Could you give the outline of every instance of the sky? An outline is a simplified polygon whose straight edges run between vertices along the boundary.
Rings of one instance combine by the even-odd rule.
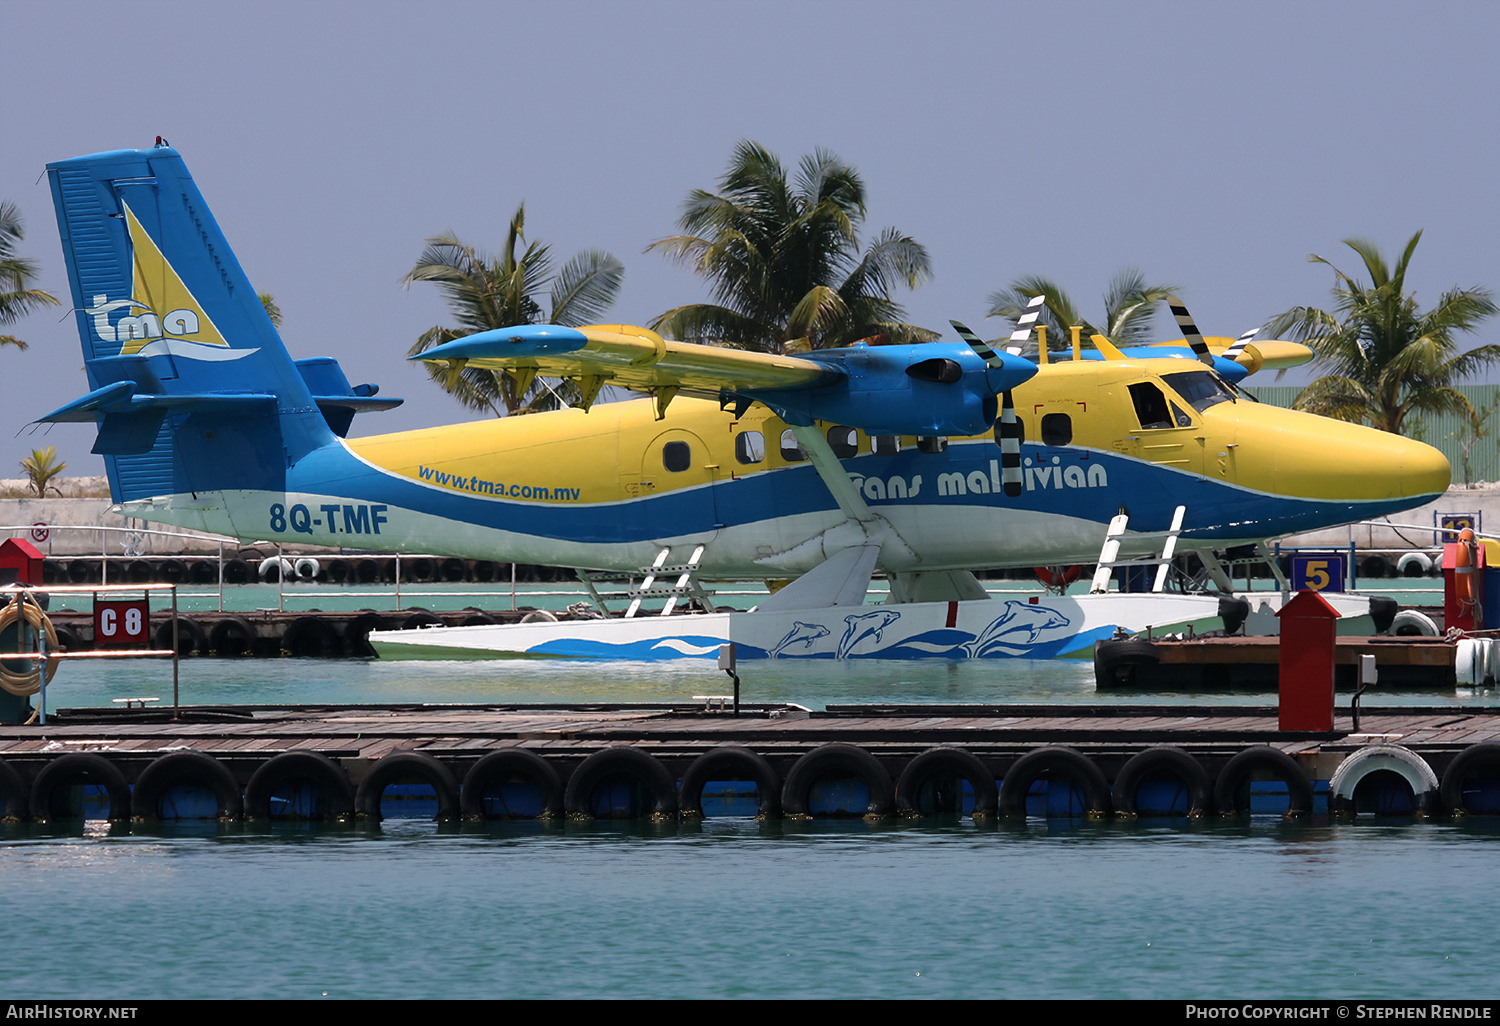
[[[693,188],[713,189],[740,139],[761,142],[788,164],[823,146],[859,170],[869,197],[864,239],[893,226],[927,246],[936,277],[918,291],[899,294],[911,321],[940,331],[957,318],[993,338],[1009,328],[985,317],[988,295],[1025,273],[1053,277],[1095,318],[1111,276],[1134,265],[1151,281],[1176,284],[1206,334],[1236,335],[1295,305],[1329,306],[1333,272],[1307,258],[1317,252],[1352,274],[1360,263],[1342,239],[1368,237],[1394,260],[1414,231],[1424,231],[1406,282],[1424,309],[1449,287],[1500,287],[1495,168],[1500,166],[1500,84],[1492,70],[1500,4],[1473,2],[940,2],[395,2],[199,3],[0,0],[0,198],[18,204],[28,232],[18,251],[42,264],[37,286],[65,299],[69,293],[43,165],[66,157],[169,140],[183,156],[257,291],[275,295],[293,357],[337,356],[352,382],[374,382],[405,406],[356,418],[354,435],[470,420],[404,353],[426,328],[451,322],[434,285],[401,286],[428,237],[449,230],[480,249],[496,251],[523,200],[529,237],[549,243],[559,264],[580,249],[606,249],[625,264],[624,288],[608,320],[643,324],[670,307],[709,299],[706,284],[647,245],[674,232],[681,203]],[[53,308],[7,326],[30,350],[0,349],[0,477],[13,476],[31,448],[55,444],[70,474],[103,473],[90,425],[62,425],[31,435],[28,422],[87,391],[74,319]],[[1466,341],[1500,342],[1500,318]],[[1175,337],[1162,310],[1157,337]]]

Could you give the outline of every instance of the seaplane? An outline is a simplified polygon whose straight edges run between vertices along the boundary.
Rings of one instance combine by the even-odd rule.
[[[582,398],[569,410],[350,438],[354,415],[397,405],[371,385],[354,386],[332,358],[291,359],[178,152],[159,141],[155,148],[98,153],[48,164],[90,392],[37,420],[94,422],[113,498],[123,515],[254,540],[531,563],[639,576],[624,616],[372,633],[381,656],[637,659],[712,658],[732,643],[739,658],[1040,658],[1087,655],[1096,641],[1147,628],[1274,626],[1274,593],[1237,598],[1217,551],[1412,508],[1442,494],[1451,473],[1435,448],[1363,427],[1257,404],[1236,384],[1255,369],[1293,365],[1312,355],[1292,342],[1204,339],[1176,301],[1182,343],[1120,350],[1100,335],[1053,356],[1043,336],[1036,361],[1019,355],[1038,312],[1034,303],[1008,342],[992,347],[955,321],[960,342],[853,346],[782,356],[671,341],[636,325],[520,325],[450,341],[419,356],[450,370],[482,366],[511,375],[523,391],[539,376],[573,379]],[[990,595],[974,572],[990,568],[1100,564],[1087,594]],[[750,611],[716,611],[705,581],[776,581],[776,590]],[[1189,551],[1200,556],[1218,590],[1180,594],[1163,588],[1168,560]],[[1156,583],[1140,594],[1109,591],[1111,571],[1134,559],[1151,561]],[[597,402],[606,384],[644,393],[638,400]],[[1368,615],[1368,600],[1342,596],[1351,618]],[[875,602],[872,579],[888,581],[887,601]]]

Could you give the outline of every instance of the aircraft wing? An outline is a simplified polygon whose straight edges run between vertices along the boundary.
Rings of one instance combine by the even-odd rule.
[[[595,325],[573,328],[551,325],[523,325],[483,332],[434,347],[412,359],[435,363],[454,363],[494,370],[573,378],[601,377],[604,383],[643,391],[666,388],[712,393],[809,388],[833,383],[844,377],[840,368],[796,357],[670,341],[645,328],[628,325]]]
[[[1282,370],[1306,364],[1314,358],[1314,352],[1306,345],[1284,340],[1256,340],[1244,344],[1233,338],[1205,336],[1204,341],[1215,356],[1226,356],[1250,368],[1250,374],[1262,369]],[[1166,347],[1185,348],[1189,346],[1186,339],[1156,343],[1152,347]],[[1239,350],[1232,355],[1227,352],[1238,346]],[[1254,353],[1259,353],[1261,359],[1257,364]]]
[[[571,378],[582,386],[581,406],[587,410],[605,383],[654,394],[659,419],[678,392],[711,396],[740,412],[758,400],[792,424],[807,426],[817,420],[863,428],[871,434],[972,435],[989,431],[998,413],[997,397],[1036,374],[1036,365],[1010,354],[992,354],[988,361],[966,344],[936,343],[884,346],[861,345],[816,351],[805,356],[787,356],[665,340],[648,329],[626,325],[597,325],[575,328],[552,325],[524,325],[483,332],[435,347],[411,359],[447,364],[453,374],[467,365],[504,372],[527,386],[535,375]]]

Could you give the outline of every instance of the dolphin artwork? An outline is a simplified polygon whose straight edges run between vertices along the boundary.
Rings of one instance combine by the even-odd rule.
[[[1025,649],[1035,644],[1039,635],[1044,631],[1068,625],[1069,618],[1057,610],[1039,604],[1034,605],[1016,600],[1007,600],[1005,612],[993,621],[972,641],[962,646],[969,658],[981,658],[998,649],[1013,655],[1024,654]]]
[[[810,649],[814,642],[830,633],[829,629],[821,625],[807,623],[795,620],[793,628],[767,652],[768,658],[776,658],[784,651],[794,645],[802,645],[806,649]]]
[[[882,631],[901,616],[900,612],[889,610],[880,610],[869,613],[845,616],[846,629],[837,649],[836,658],[847,658],[854,648],[867,638],[873,638],[877,641],[881,640]]]

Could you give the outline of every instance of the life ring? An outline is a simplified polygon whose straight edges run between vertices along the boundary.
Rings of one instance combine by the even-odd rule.
[[[40,771],[32,782],[30,803],[32,818],[38,822],[48,822],[56,818],[52,806],[55,791],[72,784],[95,784],[106,790],[109,800],[108,822],[129,821],[131,802],[130,790],[122,772],[113,763],[99,755],[90,753],[69,753],[50,762]]]
[[[564,807],[569,817],[579,819],[597,819],[594,797],[599,786],[613,779],[625,779],[646,789],[650,808],[646,815],[655,820],[675,819],[678,811],[676,782],[660,761],[643,750],[632,746],[620,745],[606,748],[588,757],[574,770],[567,783],[564,795]]]
[[[286,580],[293,572],[293,565],[289,559],[273,556],[262,559],[257,568],[257,579],[263,583],[269,583],[275,580]],[[273,572],[280,576],[272,578]]]
[[[1252,773],[1259,771],[1268,772],[1286,784],[1290,803],[1285,818],[1310,814],[1312,810],[1313,792],[1311,782],[1296,760],[1280,750],[1269,746],[1255,746],[1245,749],[1232,757],[1220,772],[1214,786],[1214,806],[1221,816],[1230,816],[1249,811],[1248,785]]]
[[[389,785],[418,778],[433,789],[438,805],[437,821],[442,822],[457,819],[459,812],[459,784],[451,770],[436,759],[424,753],[407,751],[388,754],[375,763],[360,782],[355,794],[354,804],[357,817],[378,821],[382,819],[381,804],[383,793]]]
[[[517,782],[536,789],[538,793],[538,809],[534,818],[547,819],[560,817],[564,811],[564,789],[558,773],[550,763],[528,750],[519,748],[510,748],[490,753],[477,761],[465,775],[460,794],[460,807],[465,820],[528,818],[529,810],[516,811],[504,795],[493,795],[493,785]]]
[[[974,805],[972,816],[977,820],[994,818],[998,807],[998,790],[993,773],[976,757],[964,749],[952,746],[938,746],[923,752],[906,764],[897,780],[895,794],[897,813],[904,817],[914,818],[926,815],[962,812],[962,787],[942,788],[939,782],[951,782],[955,785],[967,780],[973,793]]]
[[[1186,815],[1190,818],[1199,818],[1206,814],[1211,805],[1211,783],[1207,772],[1198,760],[1181,748],[1163,745],[1146,749],[1128,760],[1116,776],[1112,790],[1112,800],[1115,814],[1120,817],[1135,818],[1140,814],[1138,796],[1141,785],[1150,779],[1173,778],[1186,790]],[[1147,810],[1154,813],[1165,810]]]
[[[320,565],[317,559],[309,557],[301,557],[296,560],[293,566],[293,571],[297,579],[303,581],[312,581],[316,579],[320,571]]]
[[[1084,802],[1084,813],[1089,818],[1101,818],[1109,812],[1109,788],[1103,774],[1093,762],[1074,749],[1063,746],[1046,746],[1029,752],[1016,761],[1005,773],[1000,785],[998,810],[1000,815],[1006,817],[1024,817],[1026,813],[1026,800],[1033,784],[1042,777],[1067,780],[1081,789]]]
[[[755,782],[758,798],[757,819],[774,819],[780,817],[782,780],[780,776],[767,760],[746,747],[735,745],[721,745],[710,749],[694,760],[683,774],[678,804],[681,815],[685,818],[703,819],[702,790],[709,781],[728,781],[749,780]]]
[[[222,618],[213,625],[209,632],[209,642],[212,652],[221,657],[234,657],[254,653],[258,636],[254,627],[246,618],[235,616]]]
[[[863,749],[850,744],[834,742],[822,745],[801,756],[786,775],[782,793],[782,809],[786,816],[798,819],[813,819],[809,798],[812,787],[820,780],[832,777],[852,777],[862,781],[868,793],[868,803],[862,815],[868,819],[889,817],[894,809],[894,791],[889,774],[876,758]]]
[[[337,630],[326,620],[319,616],[305,615],[296,618],[286,629],[281,640],[281,650],[290,655],[300,657],[338,657],[343,655],[343,643]]]
[[[26,818],[29,811],[29,790],[17,770],[4,761],[0,759],[0,820],[7,822],[16,822]]]
[[[1471,610],[1478,602],[1477,590],[1474,585],[1474,580],[1478,570],[1477,546],[1473,530],[1465,527],[1458,534],[1454,548],[1454,593],[1461,610]]]
[[[0,611],[0,633],[15,625],[19,651],[32,645],[40,635],[45,634],[48,657],[45,668],[45,680],[49,684],[56,673],[59,661],[49,655],[59,649],[58,637],[49,617],[32,601],[22,602],[22,596],[19,592],[14,599]],[[0,654],[0,688],[13,695],[22,697],[37,693],[43,681],[43,669],[38,664],[40,660],[6,659]],[[23,621],[34,633],[32,638],[27,638],[27,630],[18,621]],[[23,665],[25,669],[11,669],[17,664]]]
[[[180,616],[175,618],[178,630],[178,655],[190,655],[194,653],[206,653],[208,649],[208,642],[203,628],[190,618]],[[169,618],[158,625],[153,636],[153,643],[158,650],[172,649],[173,618]]]
[[[1436,637],[1440,633],[1432,619],[1415,610],[1403,610],[1395,615],[1390,626],[1390,634],[1394,636],[1423,636]]]
[[[1083,566],[1079,565],[1070,566],[1037,566],[1033,568],[1038,581],[1048,588],[1056,588],[1063,591],[1082,576]]]
[[[272,820],[271,801],[273,791],[291,780],[306,780],[319,790],[323,799],[322,806],[306,818],[340,821],[349,817],[353,809],[354,790],[343,770],[329,758],[316,752],[294,751],[276,756],[257,768],[250,778],[244,793],[244,809],[246,818],[252,820]]]
[[[1137,672],[1139,667],[1159,665],[1160,655],[1154,644],[1142,638],[1125,638],[1096,642],[1094,654],[1094,665],[1096,688],[1129,687],[1137,683]]]
[[[1500,780],[1500,742],[1489,741],[1473,744],[1462,750],[1446,767],[1442,776],[1439,791],[1442,807],[1454,816],[1480,814],[1492,815],[1500,813],[1500,808],[1471,808],[1465,797],[1466,785],[1472,780]]]
[[[1412,812],[1424,815],[1435,810],[1439,801],[1439,781],[1429,764],[1419,755],[1404,746],[1379,744],[1361,748],[1340,763],[1329,782],[1329,803],[1331,813],[1351,816],[1356,814],[1355,798],[1361,783],[1374,773],[1392,772],[1401,778],[1410,789],[1413,803]]]
[[[179,751],[162,756],[148,765],[137,779],[132,796],[133,815],[136,822],[149,822],[161,820],[161,799],[172,785],[186,783],[198,785],[214,794],[217,804],[216,818],[220,820],[234,820],[242,817],[243,805],[240,789],[232,773],[218,760],[201,752]]]

